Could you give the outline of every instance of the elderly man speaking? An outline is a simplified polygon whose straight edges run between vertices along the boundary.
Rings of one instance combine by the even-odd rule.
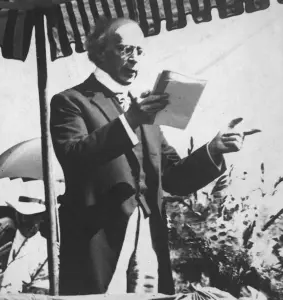
[[[158,126],[152,125],[157,112],[163,110],[168,103],[168,95],[164,94],[155,95],[148,93],[134,99],[128,91],[137,76],[144,51],[143,46],[144,35],[138,24],[131,20],[123,19],[99,20],[93,33],[87,39],[87,49],[89,58],[97,67],[86,81],[53,97],[51,104],[51,131],[55,151],[65,175],[66,191],[61,200],[60,215],[61,231],[60,268],[60,294],[70,295],[75,294],[121,293],[134,292],[138,293],[155,292],[173,294],[174,290],[167,239],[167,230],[166,223],[162,216],[162,190],[177,195],[186,195],[203,187],[223,173],[225,169],[225,164],[222,154],[237,151],[241,148],[245,134],[236,132],[234,128],[242,119],[233,120],[229,125],[227,132],[221,132],[209,143],[205,145],[186,158],[181,159],[176,152],[165,140]],[[256,131],[245,133],[252,134]]]

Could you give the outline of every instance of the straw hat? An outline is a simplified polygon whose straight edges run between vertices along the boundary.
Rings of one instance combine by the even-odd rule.
[[[41,213],[45,211],[46,209],[45,205],[43,200],[37,198],[33,198],[24,196],[20,196],[17,201],[10,202],[6,201],[7,205],[13,208],[18,212],[21,214],[26,215],[31,215]]]

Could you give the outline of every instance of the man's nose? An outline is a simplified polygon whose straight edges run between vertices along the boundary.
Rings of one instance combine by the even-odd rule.
[[[135,48],[129,58],[129,62],[130,61],[133,63],[138,63],[140,61],[141,57],[142,56],[138,54],[138,50]]]

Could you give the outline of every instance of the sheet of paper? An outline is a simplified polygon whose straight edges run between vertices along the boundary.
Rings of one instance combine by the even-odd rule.
[[[154,124],[159,125],[164,125],[173,127],[181,129],[185,129],[188,123],[191,118],[195,108],[208,81],[199,79],[187,77],[183,75],[174,72],[168,71],[163,71],[158,77],[155,85],[154,92],[161,93],[169,93],[169,103],[165,109],[157,114],[155,120]]]

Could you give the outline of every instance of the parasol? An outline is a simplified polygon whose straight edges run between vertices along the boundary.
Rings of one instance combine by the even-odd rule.
[[[43,176],[45,184],[45,197],[50,219],[50,241],[48,239],[49,267],[51,294],[58,294],[58,273],[56,223],[56,205],[52,180],[51,140],[49,130],[49,110],[47,98],[47,77],[46,46],[44,22],[46,16],[47,31],[52,60],[72,54],[71,44],[75,45],[75,52],[84,52],[84,39],[99,16],[103,15],[107,17],[127,17],[136,20],[140,25],[146,37],[160,33],[161,21],[165,20],[167,31],[187,26],[187,15],[191,15],[193,20],[197,23],[211,21],[211,11],[214,7],[218,10],[220,19],[238,15],[245,12],[250,13],[268,8],[270,4],[269,0],[4,0],[0,1],[0,44],[4,58],[16,59],[24,61],[28,54],[33,28],[35,28],[36,48],[37,54],[38,86],[40,106],[42,145]],[[278,0],[282,4],[283,0]]]
[[[41,142],[40,138],[35,138],[30,140],[19,143],[8,149],[0,155],[0,178],[23,178],[39,180],[43,178],[42,159]],[[54,153],[52,153],[53,171],[53,176],[55,180],[60,181],[64,180],[63,172],[58,162],[55,157]]]

